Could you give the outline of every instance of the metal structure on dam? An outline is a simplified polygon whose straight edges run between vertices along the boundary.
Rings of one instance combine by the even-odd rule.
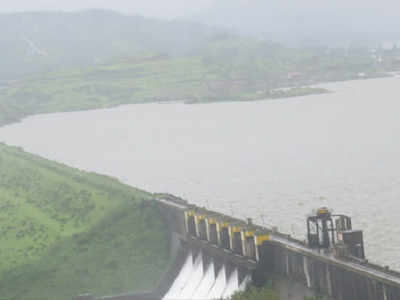
[[[77,300],[96,299],[110,300],[213,299],[227,298],[237,291],[244,290],[249,283],[261,287],[266,281],[273,281],[276,289],[280,292],[282,300],[301,300],[305,297],[334,300],[400,300],[400,273],[371,263],[365,259],[362,232],[358,230],[353,230],[350,217],[340,215],[334,215],[326,208],[317,209],[307,220],[307,242],[300,241],[277,231],[253,224],[250,220],[245,221],[189,204],[188,202],[170,195],[155,195],[161,211],[169,227],[170,237],[171,266],[162,279],[158,287],[153,292],[138,294],[130,294],[99,298],[88,295],[79,296]]]

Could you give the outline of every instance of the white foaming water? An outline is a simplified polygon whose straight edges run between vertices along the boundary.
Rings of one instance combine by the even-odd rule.
[[[251,280],[251,276],[249,275],[248,274],[240,285],[238,289],[238,292],[242,292],[246,290],[247,286],[250,284]]]
[[[192,253],[189,253],[182,268],[179,273],[169,290],[163,299],[178,299],[178,298],[186,284],[189,278],[193,271],[193,258]]]
[[[215,276],[215,270],[213,261],[211,261],[202,279],[200,284],[193,295],[192,294],[192,299],[199,299],[197,300],[207,299],[207,296],[213,285],[216,279]]]
[[[226,299],[233,295],[237,291],[244,290],[249,282],[249,279],[245,280],[239,287],[239,276],[237,268],[234,270],[230,276],[228,282],[226,279],[226,271],[225,266],[222,266],[216,278],[215,277],[215,266],[212,259],[208,266],[206,266],[206,270],[204,270],[203,263],[203,254],[201,253],[196,257],[194,265],[193,262],[193,256],[190,252],[182,268],[168,292],[164,295],[163,300],[193,299],[198,300],[203,300]]]
[[[226,281],[226,273],[225,266],[223,265],[220,270],[214,283],[214,284],[209,293],[207,296],[207,299],[221,299],[221,298],[226,287],[227,282]]]
[[[230,276],[227,284],[222,296],[223,299],[227,299],[231,297],[239,288],[239,283],[238,272],[237,268],[235,268]]]
[[[204,273],[203,272],[203,259],[201,251],[196,258],[195,261],[193,271],[189,278],[187,283],[182,291],[182,292],[177,299],[192,299],[192,296],[195,291],[199,285]]]

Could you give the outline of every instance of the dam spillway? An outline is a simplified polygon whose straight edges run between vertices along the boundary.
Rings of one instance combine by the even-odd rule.
[[[168,195],[161,195],[157,200],[171,228],[178,236],[183,246],[206,253],[215,259],[222,259],[226,265],[236,267],[239,273],[239,283],[231,281],[231,285],[240,290],[250,281],[253,285],[261,286],[267,281],[273,279],[279,282],[287,282],[286,286],[278,288],[283,300],[302,300],[306,297],[318,297],[331,300],[400,300],[400,273],[385,267],[374,264],[365,259],[362,232],[358,230],[352,230],[351,219],[343,215],[331,215],[327,209],[320,209],[316,215],[308,217],[307,224],[310,230],[307,242],[298,240],[276,230],[253,224],[250,220],[245,221],[190,204],[184,200]],[[249,273],[249,280],[242,284],[241,269]],[[221,281],[227,288],[229,279],[226,275]],[[312,225],[316,225],[316,233],[312,232]],[[297,288],[291,290],[292,286]]]
[[[218,299],[228,299],[236,292],[245,290],[246,286],[250,282],[251,278],[249,273],[239,274],[239,269],[236,267],[229,268],[224,264],[219,264],[215,262],[213,257],[208,257],[201,251],[196,255],[192,250],[187,255],[184,263],[179,273],[167,293],[162,298],[166,300],[189,299],[207,300]]]
[[[278,231],[254,224],[250,220],[246,221],[190,204],[186,201],[170,195],[156,194],[154,200],[162,213],[170,233],[170,243],[171,265],[158,286],[153,292],[101,298],[83,296],[76,299],[81,300],[126,300],[227,299],[234,293],[245,289],[250,284],[260,287],[269,281],[280,294],[282,300],[301,300],[305,298],[329,300],[400,300],[400,272],[369,262],[365,257],[362,231],[352,229],[351,217],[343,215],[333,215],[328,208],[321,208],[307,218],[308,241],[300,241]]]

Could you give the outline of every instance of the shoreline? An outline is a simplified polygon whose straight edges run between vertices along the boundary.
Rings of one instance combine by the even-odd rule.
[[[190,105],[224,103],[246,102],[261,101],[268,101],[316,95],[333,93],[333,91],[324,86],[336,83],[380,79],[391,78],[400,76],[400,71],[391,71],[380,75],[360,78],[360,77],[350,79],[316,82],[308,84],[301,84],[297,86],[280,87],[266,91],[258,91],[247,96],[244,94],[236,98],[224,99],[216,99],[200,100],[196,99],[168,100],[163,100],[145,101],[145,100],[129,103],[119,103],[111,104],[106,107],[81,108],[49,111],[48,112],[26,113],[19,111],[15,117],[12,115],[10,120],[6,120],[11,116],[4,115],[4,121],[0,113],[0,127],[6,126],[20,122],[27,118],[40,115],[59,113],[91,111],[107,109],[111,109],[127,105],[148,104],[175,104],[180,103]],[[9,85],[7,86],[0,86],[0,91],[6,90],[13,86]],[[2,106],[0,102],[0,109]],[[4,105],[6,109],[8,107]]]

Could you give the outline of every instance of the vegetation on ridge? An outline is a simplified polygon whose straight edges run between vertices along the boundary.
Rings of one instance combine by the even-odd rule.
[[[236,293],[231,299],[232,300],[261,300],[259,299],[268,300],[279,300],[281,299],[278,292],[277,292],[269,287],[265,287],[261,288],[250,287],[250,288],[243,292]]]
[[[116,58],[137,56],[146,53],[163,53],[171,55],[185,55],[193,52],[194,48],[201,47],[215,34],[222,31],[189,21],[165,21],[134,15],[127,15],[108,10],[93,9],[85,11],[73,12],[47,11],[0,14],[0,53],[2,64],[0,71],[0,81],[18,80],[31,75],[62,70],[68,68],[95,66]]]
[[[10,123],[32,114],[106,108],[124,104],[175,101],[179,100],[194,103],[222,101],[245,101],[257,99],[277,98],[327,92],[319,88],[298,88],[274,91],[279,87],[274,78],[268,83],[263,77],[272,72],[277,72],[276,76],[287,76],[284,70],[269,70],[264,66],[265,70],[255,77],[250,78],[249,74],[252,70],[243,69],[244,62],[227,70],[228,62],[219,64],[200,57],[171,57],[160,55],[154,56],[144,56],[133,59],[120,60],[112,64],[72,71],[46,74],[36,78],[13,84],[4,89],[0,90],[0,124]]]
[[[90,291],[98,295],[102,295],[152,289],[168,264],[168,251],[167,230],[158,211],[149,200],[151,195],[120,183],[116,180],[108,177],[84,172],[49,161],[24,152],[16,148],[0,144],[0,299],[50,299],[70,299],[78,294]]]
[[[113,107],[122,104],[183,100],[189,103],[199,103],[221,101],[244,101],[308,95],[328,92],[324,89],[309,86],[316,83],[383,76],[388,72],[400,69],[400,50],[371,49],[367,48],[291,48],[264,40],[236,35],[225,31],[186,21],[161,21],[134,16],[125,16],[111,11],[88,11],[77,13],[25,13],[0,16],[0,30],[3,46],[0,50],[5,64],[0,71],[0,116],[0,125],[17,121],[31,114]],[[1,28],[13,28],[4,33]]]

